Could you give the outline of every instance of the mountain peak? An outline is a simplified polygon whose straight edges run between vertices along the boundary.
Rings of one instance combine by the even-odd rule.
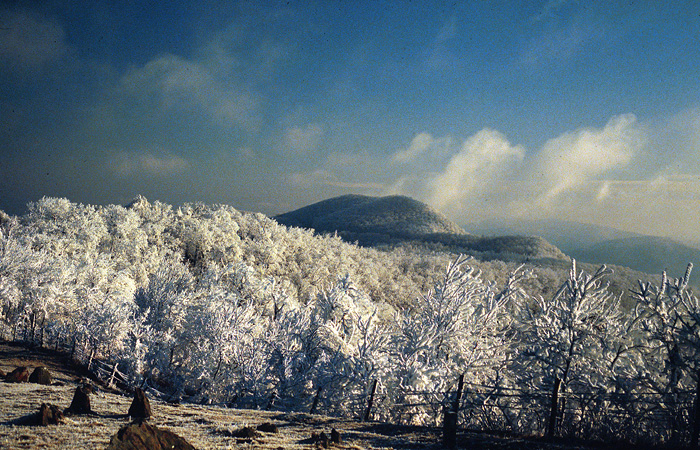
[[[313,204],[275,217],[278,222],[285,225],[314,229],[319,232],[345,231],[355,233],[378,233],[392,235],[416,235],[438,233],[465,234],[464,230],[441,214],[424,203],[406,196],[397,195],[378,197],[350,194],[321,201]]]

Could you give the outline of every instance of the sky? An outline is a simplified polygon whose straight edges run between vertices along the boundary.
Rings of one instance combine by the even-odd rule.
[[[6,1],[0,2],[0,210],[21,215],[28,204],[48,195],[86,204],[125,204],[139,195],[177,205],[187,202],[221,203],[273,215],[343,194],[406,195],[426,202],[459,224],[502,219],[562,219],[700,242],[700,2],[695,1],[359,1],[337,0],[313,1]]]

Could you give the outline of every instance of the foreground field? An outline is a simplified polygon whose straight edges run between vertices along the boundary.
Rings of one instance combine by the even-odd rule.
[[[174,405],[151,399],[153,413],[152,424],[175,432],[199,449],[309,449],[322,447],[312,436],[323,432],[329,435],[333,427],[341,433],[341,443],[329,446],[338,449],[442,449],[440,428],[397,426],[378,423],[365,423],[305,413],[247,410],[188,404]],[[129,422],[125,415],[132,400],[128,395],[98,388],[96,393],[91,396],[91,405],[95,414],[69,417],[66,424],[43,427],[16,425],[17,420],[38,411],[39,405],[44,402],[65,408],[70,404],[79,377],[85,373],[63,354],[0,342],[0,369],[6,373],[20,365],[32,368],[43,365],[48,367],[59,385],[46,386],[30,383],[0,383],[0,449],[104,449],[118,429]],[[594,448],[588,445],[567,442],[549,443],[536,439],[525,439],[478,433],[459,433],[457,447],[475,449],[573,449]],[[243,437],[238,434],[245,427],[255,428],[264,423],[276,424],[277,432],[258,432],[254,437]],[[597,445],[595,448],[615,448],[615,446]]]

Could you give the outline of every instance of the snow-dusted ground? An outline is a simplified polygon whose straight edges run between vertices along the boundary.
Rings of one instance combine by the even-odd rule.
[[[391,436],[374,432],[377,424],[367,424],[302,413],[284,413],[269,411],[241,410],[199,405],[172,405],[150,400],[154,416],[150,422],[156,426],[168,429],[182,436],[198,449],[256,448],[261,449],[292,449],[313,448],[310,434],[324,432],[329,436],[332,427],[339,430],[343,439],[342,444],[333,448],[359,449],[370,448],[435,448],[439,437],[430,432],[401,433]],[[45,386],[29,383],[14,384],[0,383],[0,449],[67,449],[71,448],[92,449],[104,449],[117,430],[129,421],[121,416],[126,413],[131,402],[131,397],[104,392],[91,395],[91,406],[96,415],[70,416],[66,424],[46,427],[13,425],[15,419],[36,412],[43,401],[65,408],[70,404],[76,384],[68,381],[64,386]],[[279,433],[262,433],[250,442],[232,435],[245,426],[255,427],[266,422],[278,425]]]
[[[438,431],[422,428],[402,428],[357,422],[317,415],[236,409],[188,404],[172,405],[150,398],[153,414],[150,423],[177,433],[199,449],[255,448],[260,449],[305,449],[317,447],[311,440],[312,433],[329,435],[332,427],[340,431],[343,443],[332,448],[356,449],[375,448],[440,448]],[[118,429],[129,422],[125,415],[132,401],[131,397],[98,389],[97,393],[91,395],[91,406],[95,414],[68,417],[66,424],[43,427],[14,424],[18,419],[37,412],[41,403],[49,403],[64,409],[70,405],[80,373],[76,367],[68,364],[61,354],[4,343],[0,343],[0,369],[6,373],[21,365],[30,369],[42,365],[48,366],[59,386],[46,386],[30,383],[13,384],[0,382],[0,449],[104,449]],[[246,426],[254,427],[264,423],[277,424],[279,433],[259,432],[258,436],[250,440],[235,437],[235,432]]]
[[[162,402],[151,398],[152,416],[150,423],[177,433],[198,449],[309,449],[320,448],[311,438],[313,433],[329,433],[333,427],[341,433],[341,445],[331,444],[332,449],[442,449],[440,430],[435,428],[403,426],[377,423],[366,423],[318,415],[273,411],[246,410],[189,404],[175,405]],[[63,354],[0,342],[0,369],[6,373],[20,365],[32,368],[42,365],[49,367],[56,381],[63,385],[46,386],[30,383],[13,384],[0,382],[0,449],[16,450],[27,449],[105,449],[112,435],[129,422],[125,415],[132,401],[130,396],[109,392],[99,388],[97,393],[91,395],[91,406],[95,414],[68,417],[65,424],[42,427],[14,424],[18,419],[37,412],[41,403],[51,403],[63,409],[70,405],[80,372],[76,366],[69,364]],[[576,449],[584,447],[571,443],[546,443],[540,440],[493,436],[486,433],[465,433],[458,436],[459,448],[480,449]],[[278,433],[259,432],[253,439],[241,439],[234,434],[245,426],[254,428],[265,423],[277,424]]]

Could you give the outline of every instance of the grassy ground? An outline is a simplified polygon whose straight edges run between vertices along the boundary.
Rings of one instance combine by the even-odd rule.
[[[311,449],[321,447],[312,438],[313,434],[325,433],[330,436],[332,427],[339,431],[342,439],[341,444],[331,444],[332,449],[441,449],[441,430],[436,428],[400,426],[377,423],[365,423],[312,414],[234,409],[190,404],[174,405],[150,399],[153,415],[149,422],[158,427],[168,429],[183,437],[198,449]],[[18,366],[36,367],[43,365],[48,367],[60,385],[46,386],[30,383],[13,384],[0,382],[0,449],[104,449],[118,429],[128,423],[126,415],[132,400],[128,395],[99,388],[91,397],[92,415],[70,416],[65,424],[42,427],[17,425],[17,420],[38,411],[40,403],[51,403],[63,409],[69,406],[79,378],[86,373],[71,362],[67,356],[60,353],[0,342],[0,369],[6,373]],[[592,447],[566,442],[548,443],[541,440],[497,436],[484,433],[461,433],[458,437],[458,447],[473,449],[575,449]],[[268,422],[277,426],[277,432],[258,432],[254,437],[239,437],[238,432],[245,427],[254,427]]]

